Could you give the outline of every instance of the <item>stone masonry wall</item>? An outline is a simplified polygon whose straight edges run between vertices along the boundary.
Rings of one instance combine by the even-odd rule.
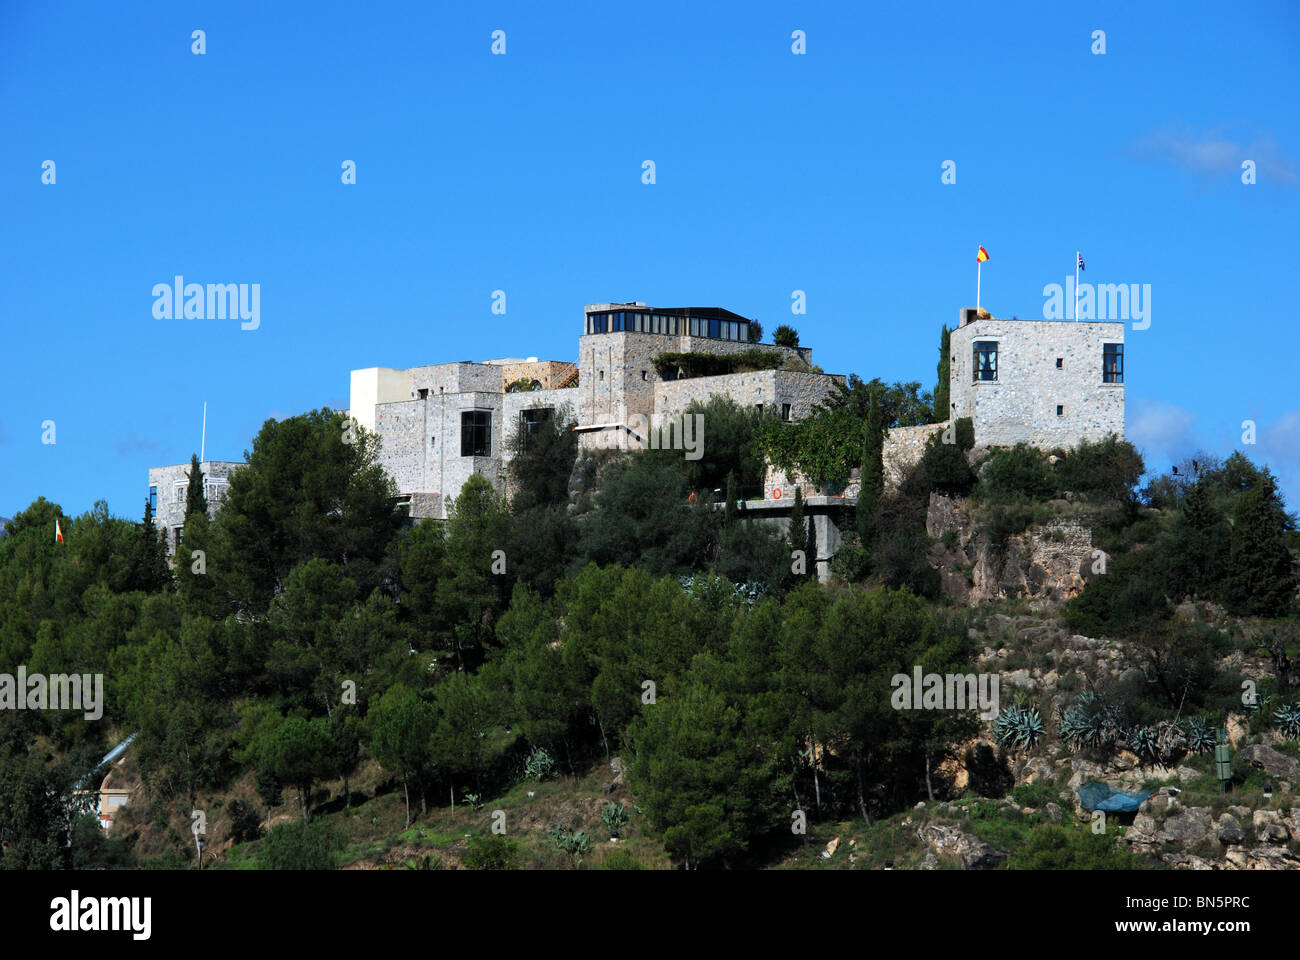
[[[828,396],[836,384],[844,384],[844,376],[780,370],[765,370],[707,377],[702,377],[660,382],[655,385],[655,412],[662,417],[683,411],[694,399],[705,403],[712,395],[725,394],[743,407],[761,404],[780,415],[783,404],[791,404],[791,420],[799,420],[808,416],[813,406]]]
[[[1124,384],[1102,383],[1104,343],[1124,343],[1124,323],[1118,322],[1031,321],[980,319],[952,331],[950,393],[954,417],[971,416],[977,446],[1010,445],[1023,441],[1044,449],[1075,446],[1081,439],[1098,440],[1111,433],[1124,437]],[[993,341],[998,344],[997,381],[973,381],[973,346],[976,341]]]
[[[629,332],[582,335],[579,342],[579,424],[584,426],[602,423],[626,424],[630,415],[637,414],[648,417],[655,412],[656,388],[663,383],[651,361],[663,352],[689,352],[721,355],[737,353],[753,347],[769,352],[781,352],[810,360],[811,352],[805,348],[798,350],[767,344],[754,344],[697,337]],[[579,441],[583,449],[594,449],[609,441],[596,433],[584,433]]]
[[[932,435],[946,428],[947,422],[906,427],[896,427],[889,430],[884,440],[882,456],[886,489],[896,487],[900,482],[907,469],[921,460],[926,445]]]
[[[150,468],[148,472],[148,485],[157,488],[156,508],[154,514],[154,523],[157,529],[166,532],[167,546],[170,555],[175,549],[175,531],[184,525],[185,494],[190,466],[189,462],[182,464]],[[224,499],[230,474],[246,465],[243,461],[204,461],[199,465],[208,486],[207,492],[209,517],[214,519]]]

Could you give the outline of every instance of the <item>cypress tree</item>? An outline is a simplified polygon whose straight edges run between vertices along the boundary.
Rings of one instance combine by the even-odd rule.
[[[941,343],[939,348],[940,356],[937,368],[938,380],[933,394],[934,412],[934,422],[943,422],[949,419],[951,415],[950,410],[950,329],[945,323],[941,330]]]
[[[1225,517],[1213,502],[1208,480],[1202,479],[1191,486],[1170,531],[1167,574],[1171,591],[1177,597],[1192,595],[1208,599],[1223,591],[1225,560],[1229,543]]]
[[[189,518],[196,512],[207,515],[207,504],[203,484],[204,476],[201,471],[197,454],[192,454],[191,466],[188,475],[188,483],[186,493],[186,504],[185,519],[188,523]]]
[[[724,529],[729,529],[734,525],[737,514],[736,502],[737,498],[737,490],[734,472],[729,472],[726,477],[724,514],[723,523]]]
[[[154,592],[162,588],[169,580],[169,575],[166,556],[166,547],[160,532],[155,527],[151,503],[146,498],[144,516],[139,528],[139,537],[134,565],[134,588],[148,592]]]
[[[1275,507],[1275,482],[1265,472],[1252,487],[1240,494],[1234,507],[1225,588],[1225,599],[1230,612],[1270,617],[1284,615],[1294,596],[1295,584],[1291,571],[1292,563]]]
[[[788,534],[789,544],[792,550],[806,550],[808,534],[804,513],[803,501],[800,487],[796,485],[789,523]]]
[[[873,522],[883,489],[883,427],[880,398],[877,392],[873,392],[869,402],[863,440],[863,459],[860,474],[861,484],[857,505],[857,526],[863,548],[867,549],[872,539]]]

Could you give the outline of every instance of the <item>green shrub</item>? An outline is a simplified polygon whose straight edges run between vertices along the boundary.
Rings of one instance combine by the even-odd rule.
[[[521,868],[518,853],[518,842],[501,835],[480,836],[471,837],[461,864],[468,870],[517,870]]]
[[[1134,489],[1145,469],[1141,455],[1132,445],[1112,434],[1098,442],[1084,440],[1055,465],[1056,478],[1060,488],[1091,499],[1128,500],[1134,498]]]
[[[625,849],[618,849],[608,854],[596,868],[602,870],[642,870],[646,869],[644,864]]]
[[[924,477],[930,488],[952,495],[966,495],[975,483],[975,476],[960,443],[943,443],[943,433],[939,432],[932,435],[927,443],[921,459],[921,466]]]
[[[329,820],[318,818],[313,820],[302,819],[273,828],[267,836],[259,853],[258,864],[261,870],[328,870],[336,868],[337,854],[345,847],[342,833]]]
[[[231,821],[229,832],[230,838],[236,843],[255,841],[260,835],[261,816],[254,806],[239,799],[235,799],[230,803],[229,810]]]
[[[1126,850],[1117,848],[1115,837],[1105,834],[1094,834],[1089,830],[1050,825],[1037,828],[1030,834],[1028,844],[1011,850],[1007,865],[1010,870],[1131,870],[1140,867],[1137,858]]]
[[[766,370],[779,368],[786,357],[782,353],[756,348],[751,348],[731,354],[719,354],[664,352],[654,357],[652,363],[660,377],[667,380],[723,375],[751,370]]]
[[[976,491],[979,498],[995,503],[1008,503],[1022,500],[1032,502],[1049,499],[1056,493],[1056,484],[1044,457],[1040,450],[1021,442],[1009,450],[997,450],[985,468]]]
[[[1011,797],[1018,805],[1040,809],[1050,802],[1059,803],[1059,788],[1049,783],[1027,783],[1018,785],[1011,790]]]

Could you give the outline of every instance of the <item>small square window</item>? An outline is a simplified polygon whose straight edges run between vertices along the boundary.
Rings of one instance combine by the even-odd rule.
[[[1056,405],[1056,412],[1057,416],[1063,416],[1063,405]]]
[[[1056,369],[1063,369],[1063,358],[1058,357],[1056,360]]]
[[[604,380],[604,372],[602,369],[600,372],[599,370],[599,375],[598,379],[602,381]]]

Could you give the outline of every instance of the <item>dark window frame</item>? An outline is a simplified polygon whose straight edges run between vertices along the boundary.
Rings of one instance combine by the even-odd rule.
[[[1108,343],[1103,345],[1102,383],[1124,384],[1124,358],[1123,349],[1124,343]]]
[[[492,410],[464,410],[461,414],[461,456],[490,457],[492,449]]]
[[[972,382],[998,382],[998,341],[974,341],[972,357],[973,365],[973,377]]]

